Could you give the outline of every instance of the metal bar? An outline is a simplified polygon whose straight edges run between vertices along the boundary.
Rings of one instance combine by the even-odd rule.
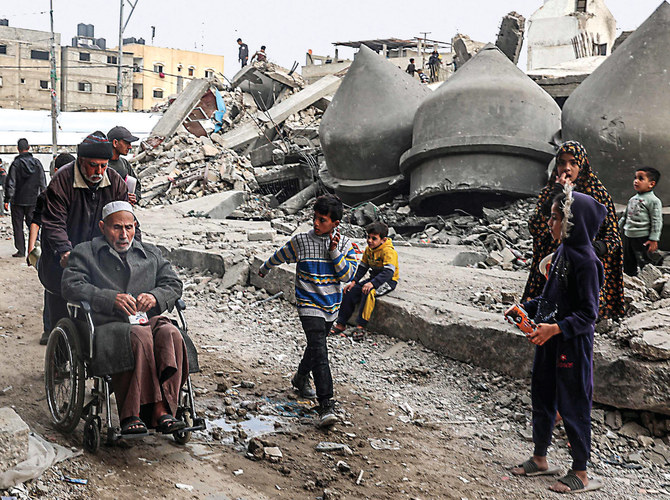
[[[108,431],[113,428],[112,427],[111,407],[110,396],[109,385],[108,380],[108,376],[103,379],[105,401],[106,409],[105,407],[106,416],[106,420]]]
[[[52,138],[52,160],[56,157],[57,149],[57,127],[58,105],[56,87],[57,80],[56,75],[56,52],[54,26],[53,11],[53,0],[50,0],[50,18],[51,40],[50,58],[51,60],[51,116]]]
[[[118,50],[117,59],[117,87],[116,112],[121,112],[123,107],[122,98],[122,68],[123,26],[123,12],[124,0],[119,0],[120,5],[119,24]]]

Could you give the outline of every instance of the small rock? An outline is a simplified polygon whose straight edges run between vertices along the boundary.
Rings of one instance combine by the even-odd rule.
[[[338,461],[336,465],[336,466],[340,472],[347,473],[351,471],[351,467],[347,462],[343,461]]]
[[[610,411],[605,413],[605,424],[612,429],[617,430],[621,428],[623,424],[621,412],[618,410]]]
[[[637,440],[640,444],[642,447],[646,448],[651,447],[655,445],[654,439],[652,437],[640,435],[638,437],[637,435]]]
[[[256,384],[252,381],[247,381],[243,380],[240,385],[241,385],[242,388],[248,388],[246,389],[254,388]]]
[[[180,483],[176,483],[175,486],[178,490],[179,489],[187,491],[193,491],[194,487],[192,485]]]
[[[264,450],[265,457],[271,462],[276,463],[282,460],[283,456],[281,450],[277,447],[265,447]]]
[[[411,212],[411,208],[407,205],[406,206],[400,207],[396,210],[396,213],[403,215],[406,215],[410,213]]]
[[[649,431],[636,422],[628,422],[620,428],[618,432],[621,436],[627,437],[631,439],[636,439],[640,436],[649,436]]]

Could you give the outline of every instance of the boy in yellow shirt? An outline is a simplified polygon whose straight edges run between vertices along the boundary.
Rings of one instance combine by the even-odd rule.
[[[370,318],[375,305],[375,297],[387,294],[396,288],[399,276],[398,255],[391,241],[388,237],[388,226],[381,222],[374,222],[366,227],[368,245],[358,266],[355,276],[343,289],[344,294],[340,308],[338,318],[330,333],[334,335],[343,332],[346,328],[346,323],[356,307],[360,303],[359,313],[356,322],[356,331],[353,336],[354,340],[363,340],[367,334],[365,328]],[[371,278],[363,280],[369,269]]]

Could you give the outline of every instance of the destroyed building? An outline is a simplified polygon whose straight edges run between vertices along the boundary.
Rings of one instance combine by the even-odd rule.
[[[527,70],[545,68],[584,57],[595,56],[606,56],[610,54],[616,37],[616,21],[603,0],[545,0],[544,4],[530,16],[527,33],[528,47]]]

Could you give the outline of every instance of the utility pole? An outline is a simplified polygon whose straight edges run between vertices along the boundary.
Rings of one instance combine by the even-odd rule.
[[[51,114],[52,136],[52,159],[56,157],[57,150],[58,146],[57,141],[57,129],[58,105],[56,85],[57,84],[56,69],[56,50],[53,15],[53,0],[50,0],[50,17],[51,39],[50,59],[51,63]]]
[[[427,34],[429,34],[432,32],[421,32],[419,33],[423,35],[423,45],[421,48],[421,55],[420,53],[421,59],[421,68],[425,70],[424,52],[427,45]]]
[[[133,0],[127,0],[131,8],[127,18],[124,24],[123,14],[124,0],[119,0],[120,4],[119,25],[118,53],[117,58],[117,89],[116,111],[121,113],[123,106],[123,97],[122,74],[123,39],[123,34],[139,0],[131,1]]]

